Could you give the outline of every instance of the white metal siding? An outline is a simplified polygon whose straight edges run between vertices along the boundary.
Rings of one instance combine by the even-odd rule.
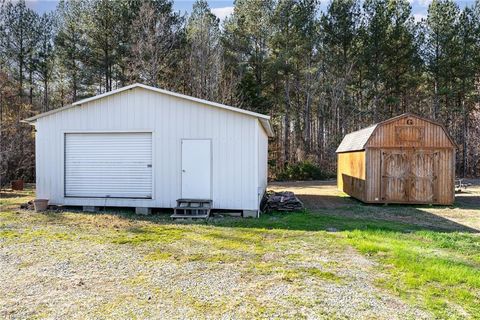
[[[259,127],[258,132],[258,185],[259,203],[260,203],[264,193],[266,190],[268,182],[268,136],[263,128],[259,122],[258,127]]]
[[[258,121],[255,117],[213,107],[179,98],[164,95],[143,89],[136,88],[38,119],[36,124],[37,134],[37,195],[49,199],[52,204],[74,205],[113,206],[174,207],[177,199],[181,197],[181,139],[212,139],[212,198],[215,208],[223,209],[258,210],[258,164],[258,145],[255,127]],[[153,166],[153,199],[108,199],[106,205],[104,199],[69,198],[64,197],[63,157],[65,132],[110,132],[115,131],[152,132]]]
[[[151,133],[65,133],[65,197],[118,198],[152,198],[152,140]]]

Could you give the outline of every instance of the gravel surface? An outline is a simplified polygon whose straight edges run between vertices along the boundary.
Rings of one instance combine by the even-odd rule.
[[[0,217],[0,319],[253,319],[434,319],[433,315],[421,308],[421,303],[401,299],[393,290],[382,285],[387,276],[389,265],[378,265],[374,258],[360,253],[348,245],[345,233],[337,227],[317,231],[236,227],[203,224],[182,223],[172,224],[171,220],[160,217],[140,217],[124,214],[89,214],[67,211],[57,211],[44,214],[18,209],[20,204],[33,198],[32,192],[2,195]],[[371,215],[371,219],[398,220],[407,219],[396,207],[373,207],[367,212],[354,200],[339,196],[331,182],[277,183],[272,187],[277,190],[292,190],[301,196],[310,210],[323,210],[319,214],[343,216]],[[469,207],[480,198],[480,188],[475,187],[458,198],[466,207],[437,208],[423,207],[416,215],[409,215],[409,219],[417,219],[419,224],[433,222],[451,227],[452,222],[478,230],[480,226],[478,207]],[[280,218],[272,216],[272,221]]]
[[[0,240],[0,316],[7,319],[41,318],[58,319],[74,318],[79,319],[161,318],[176,319],[190,318],[194,319],[285,318],[329,319],[334,318],[367,319],[429,319],[430,314],[410,306],[396,297],[375,286],[375,280],[381,277],[375,269],[375,263],[350,249],[302,243],[316,235],[301,233],[301,237],[288,239],[279,246],[256,256],[258,260],[253,261],[238,259],[234,262],[212,261],[189,259],[205,249],[205,242],[197,247],[183,239],[159,246],[153,242],[139,245],[103,243],[81,239],[59,240],[45,239],[39,236],[27,241],[22,238]],[[335,275],[334,279],[325,278],[296,272],[298,270],[323,270]],[[148,260],[153,249],[174,252],[173,256],[156,260]],[[63,234],[71,230],[71,226],[56,225],[48,227],[48,234]],[[304,245],[305,255],[298,252]]]

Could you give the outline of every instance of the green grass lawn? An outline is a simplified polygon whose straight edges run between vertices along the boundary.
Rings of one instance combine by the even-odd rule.
[[[380,270],[389,275],[377,284],[385,287],[412,303],[419,303],[440,318],[480,318],[480,238],[478,234],[432,230],[426,230],[422,227],[396,222],[339,217],[305,212],[301,213],[264,215],[261,219],[253,221],[224,222],[220,224],[252,228],[307,230],[316,231],[318,237],[335,237],[339,244],[352,246],[365,255],[380,263]],[[322,230],[337,228],[340,232],[326,235]]]
[[[32,198],[31,191],[15,197],[1,199],[2,211],[0,215],[0,248],[15,243],[26,243],[38,241],[61,243],[68,242],[107,244],[113,246],[126,246],[137,248],[147,262],[169,262],[180,264],[185,262],[200,261],[213,265],[230,264],[259,275],[277,274],[282,281],[294,282],[298,279],[311,277],[323,281],[341,283],[348,280],[339,271],[335,261],[330,261],[320,268],[308,266],[320,251],[324,255],[341,253],[352,248],[361,255],[374,262],[379,275],[374,282],[378,288],[399,297],[408,304],[428,311],[437,319],[480,319],[480,236],[472,229],[430,228],[418,223],[406,223],[399,221],[389,221],[373,213],[379,211],[401,211],[403,215],[418,215],[418,208],[365,206],[358,204],[348,208],[321,210],[315,212],[277,213],[264,214],[258,219],[245,219],[225,218],[196,223],[175,223],[163,216],[139,217],[130,212],[111,212],[107,214],[86,214],[78,212],[52,212],[40,214],[18,209],[18,204]],[[260,307],[248,316],[261,317],[269,315],[265,307]],[[130,280],[133,285],[146,280],[137,277]],[[199,311],[213,306],[196,305]],[[270,254],[275,254],[276,259],[265,259]],[[346,216],[345,211],[353,212],[353,216]],[[218,301],[216,306],[220,308],[224,302]],[[362,218],[362,211],[369,218]],[[342,268],[349,268],[343,261]]]

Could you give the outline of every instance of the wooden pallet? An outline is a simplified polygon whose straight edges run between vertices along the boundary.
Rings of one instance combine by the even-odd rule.
[[[177,205],[174,209],[174,213],[170,218],[179,219],[207,219],[209,218],[212,206],[212,200],[208,199],[177,199]]]

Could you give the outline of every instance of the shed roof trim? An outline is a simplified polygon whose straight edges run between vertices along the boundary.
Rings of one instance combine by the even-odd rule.
[[[137,83],[85,99],[76,102],[70,105],[39,114],[35,116],[25,119],[21,122],[34,123],[37,119],[66,110],[71,108],[78,107],[86,103],[106,97],[135,88],[141,88],[163,94],[176,97],[203,104],[239,113],[251,116],[258,118],[269,136],[273,136],[274,134],[270,124],[270,116],[222,104],[174,92]]]

